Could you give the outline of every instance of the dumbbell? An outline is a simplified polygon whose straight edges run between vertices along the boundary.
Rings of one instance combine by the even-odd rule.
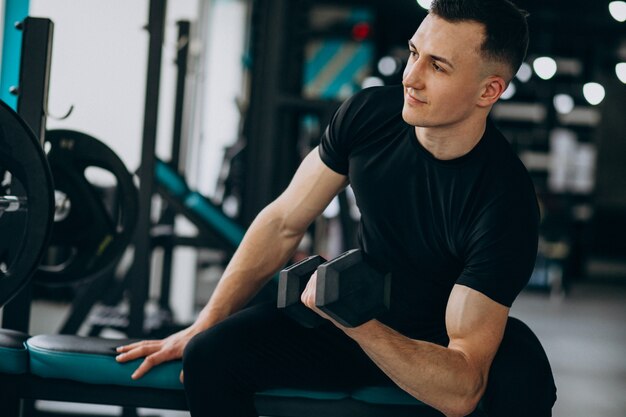
[[[317,269],[316,306],[339,323],[347,327],[356,327],[380,315],[389,309],[391,275],[382,273],[371,267],[363,258],[362,250],[357,249],[349,251],[330,261],[324,263],[324,258],[317,256],[312,256],[282,271],[279,277],[278,308],[284,308],[288,315],[303,325],[310,328],[315,327],[326,321],[300,302],[300,297],[311,275]]]
[[[301,295],[305,288],[311,276],[321,264],[327,260],[318,255],[313,255],[281,271],[279,275],[277,307],[284,310],[287,315],[302,325],[309,328],[313,328],[322,324],[327,321],[301,302]]]
[[[321,265],[317,269],[316,306],[342,325],[348,327],[355,327],[375,318],[388,311],[390,304],[391,274],[379,271],[367,263],[360,248],[348,251],[334,259]]]

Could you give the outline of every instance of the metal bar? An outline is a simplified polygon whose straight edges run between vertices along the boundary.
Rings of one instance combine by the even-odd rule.
[[[21,67],[19,82],[17,112],[35,133],[42,143],[45,138],[46,114],[47,110],[53,31],[53,22],[49,19],[27,17],[23,23],[23,38],[20,69]]]
[[[0,196],[0,214],[7,212],[26,211],[27,209],[27,199],[24,197],[20,197],[7,195],[5,196]]]
[[[190,29],[190,21],[178,21],[178,50],[176,62],[177,66],[177,76],[173,131],[171,161],[171,167],[183,176],[184,161],[181,161],[181,149],[183,122],[183,115],[185,95],[185,88],[187,69],[189,47]],[[173,258],[173,246],[165,246],[163,254],[161,283],[159,303],[161,307],[170,311],[169,302],[169,296],[171,285],[171,281]],[[175,221],[176,211],[172,208],[168,206],[164,212],[160,223],[173,226]]]
[[[151,200],[155,189],[154,184],[155,156],[161,69],[162,47],[164,35],[166,0],[150,0],[148,29],[149,35],[148,69],[147,74],[141,164],[139,171],[140,182],[139,197],[139,205],[140,209],[135,237],[135,249],[130,296],[130,323],[128,331],[130,337],[139,337],[143,336],[144,312],[144,307],[148,297],[150,274],[151,250],[150,236],[151,222],[150,216],[151,210]]]

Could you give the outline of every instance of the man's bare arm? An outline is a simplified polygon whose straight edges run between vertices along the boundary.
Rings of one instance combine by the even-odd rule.
[[[359,343],[368,356],[401,388],[417,399],[434,407],[450,417],[465,416],[474,410],[485,391],[489,369],[503,336],[509,309],[478,292],[465,286],[455,285],[450,296],[446,313],[446,323],[450,342],[447,347],[408,338],[374,319],[356,328],[345,328],[336,323],[345,333]],[[325,315],[314,307],[314,289],[315,279],[311,279],[302,298],[306,305],[323,315]]]
[[[317,148],[305,158],[290,184],[283,194],[260,213],[250,227],[242,242],[225,271],[210,301],[200,314],[196,322],[206,328],[222,320],[246,304],[278,269],[289,260],[310,224],[326,207],[338,192],[347,185],[347,178],[329,169],[321,160]]]
[[[193,325],[162,340],[143,341],[119,347],[117,361],[124,362],[145,357],[142,363],[133,375],[133,379],[140,378],[153,367],[163,362],[181,358],[185,347],[193,336],[221,321],[244,306],[259,290],[276,271],[286,263],[293,253],[309,225],[324,209],[336,194],[347,185],[347,178],[329,169],[321,160],[316,147],[303,161],[290,184],[280,197],[264,209],[257,217],[248,230],[241,244],[231,260],[209,302],[203,309]]]

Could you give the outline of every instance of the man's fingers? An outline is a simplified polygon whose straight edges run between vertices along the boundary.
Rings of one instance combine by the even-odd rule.
[[[315,300],[315,293],[317,274],[318,273],[314,272],[308,282],[304,290],[301,295],[301,302],[310,308],[314,306]]]
[[[130,344],[117,347],[116,350],[118,353],[122,353],[127,352],[141,346],[157,344],[161,342],[160,340],[142,340],[144,341],[135,342]]]
[[[130,377],[135,380],[140,378],[146,374],[150,369],[159,364],[166,361],[166,355],[162,352],[157,352],[146,357],[142,363],[134,372]]]
[[[161,347],[161,343],[152,343],[150,344],[140,345],[129,351],[127,351],[116,356],[116,360],[119,362],[125,362],[133,360],[139,358],[148,356],[158,351]]]

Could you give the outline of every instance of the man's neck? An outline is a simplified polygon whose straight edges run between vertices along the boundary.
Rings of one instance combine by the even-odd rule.
[[[475,121],[468,121],[461,126],[441,127],[415,127],[415,132],[419,142],[423,147],[437,159],[442,160],[450,160],[458,158],[470,152],[480,141],[484,134],[486,127],[486,119],[482,118]]]

